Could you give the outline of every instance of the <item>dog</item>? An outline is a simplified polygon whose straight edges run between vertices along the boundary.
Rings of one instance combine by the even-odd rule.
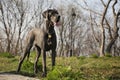
[[[45,20],[45,25],[43,29],[39,28],[35,28],[31,30],[28,34],[27,38],[26,47],[24,53],[24,54],[20,59],[18,67],[17,72],[19,72],[21,68],[21,66],[26,56],[28,56],[29,58],[30,51],[33,45],[34,46],[35,46],[37,53],[36,59],[34,65],[34,73],[37,73],[37,66],[38,60],[42,52],[42,64],[43,68],[42,66],[43,70],[42,68],[43,72],[42,77],[46,77],[47,73],[46,66],[46,51],[48,51],[52,50],[51,58],[52,60],[52,67],[55,66],[56,49],[57,43],[56,34],[54,28],[55,25],[59,25],[58,24],[60,21],[60,16],[57,10],[53,9],[49,9],[45,11],[42,14],[42,15]]]

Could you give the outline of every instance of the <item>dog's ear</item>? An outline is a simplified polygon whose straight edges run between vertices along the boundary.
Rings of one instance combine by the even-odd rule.
[[[50,19],[50,15],[51,15],[49,10],[44,11],[42,14],[44,19],[45,17],[48,21]]]
[[[44,11],[42,14],[43,18],[46,18],[48,14],[48,11]]]

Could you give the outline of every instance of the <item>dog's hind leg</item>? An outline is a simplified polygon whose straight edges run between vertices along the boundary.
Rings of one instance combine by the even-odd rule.
[[[30,53],[30,49],[32,48],[34,40],[34,36],[33,38],[32,36],[29,42],[26,47],[25,51],[23,55],[20,59],[20,61],[18,67],[17,72],[19,72],[21,68],[21,66],[24,60],[28,53],[29,55]]]
[[[20,61],[18,67],[17,72],[19,72],[22,64],[24,60],[28,53],[29,54],[30,54],[30,50],[32,46],[31,45],[27,45],[30,47],[27,47],[24,54],[20,59]]]
[[[35,62],[34,67],[34,72],[36,75],[37,71],[37,64],[39,60],[40,54],[41,56],[41,51],[40,47],[36,45],[36,51],[37,53]]]

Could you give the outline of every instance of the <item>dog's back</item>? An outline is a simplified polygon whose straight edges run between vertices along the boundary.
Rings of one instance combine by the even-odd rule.
[[[29,32],[26,40],[26,44],[30,44],[29,43],[33,45],[38,45],[36,46],[42,47],[44,42],[45,31],[43,29],[37,28],[32,29],[30,32]],[[31,43],[32,42],[34,43]]]

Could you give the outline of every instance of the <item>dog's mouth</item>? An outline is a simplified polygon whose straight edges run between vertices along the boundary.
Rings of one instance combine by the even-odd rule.
[[[60,26],[61,25],[60,21],[60,17],[59,15],[55,23],[53,24],[56,26]]]
[[[54,25],[56,26],[60,26],[61,25],[60,20],[59,22],[55,22]]]

